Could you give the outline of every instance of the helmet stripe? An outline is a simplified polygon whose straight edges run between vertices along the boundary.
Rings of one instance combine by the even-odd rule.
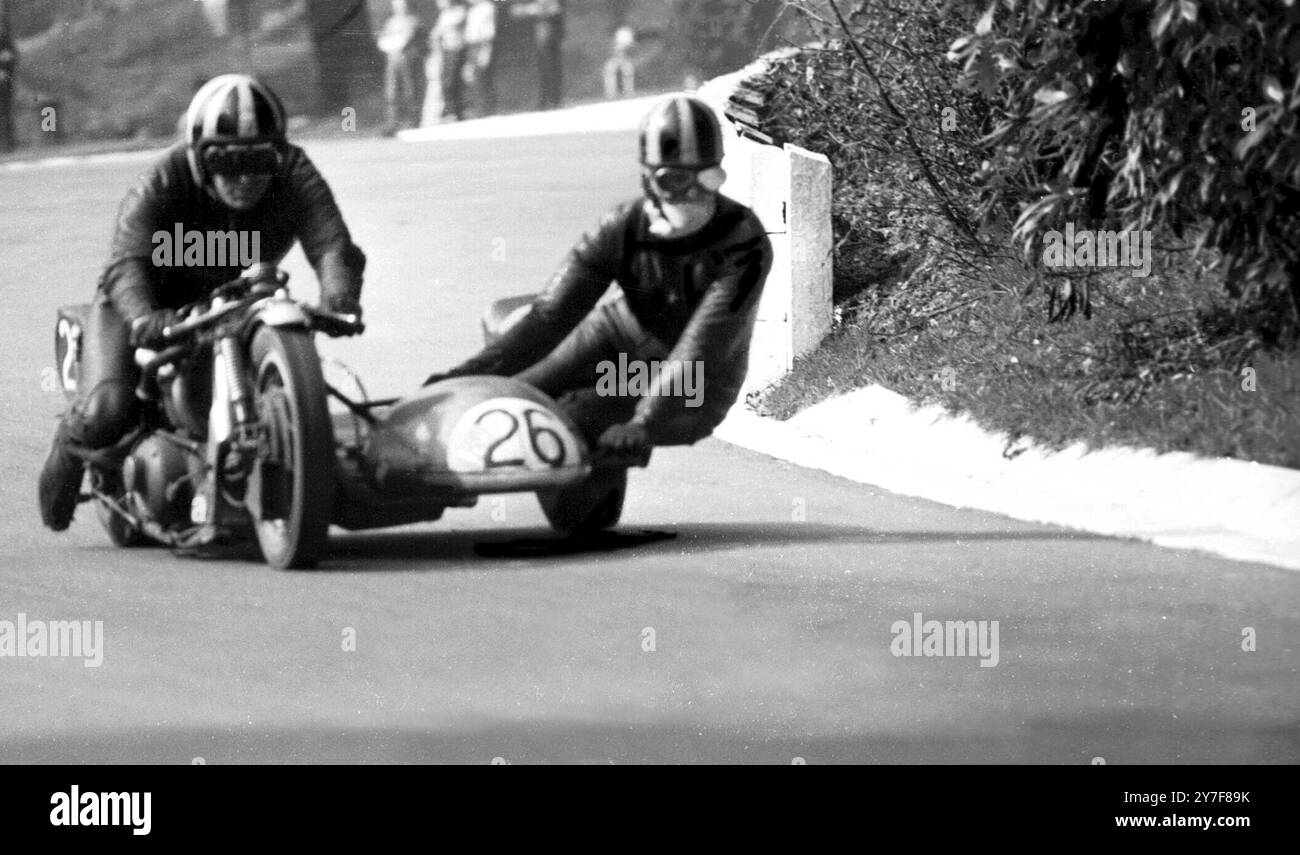
[[[241,80],[235,87],[237,102],[237,133],[239,137],[246,138],[258,136],[257,118],[255,109],[252,89],[247,80]]]
[[[713,108],[700,99],[684,95],[672,95],[658,102],[649,112],[641,123],[639,148],[643,164],[654,166],[675,166],[698,169],[719,165],[723,157],[723,142],[719,120]]]
[[[658,164],[662,162],[662,155],[661,144],[663,133],[664,115],[662,111],[654,111],[647,122],[644,137],[646,141],[645,162],[649,164]]]
[[[209,95],[213,88],[213,81],[207,81],[199,90],[192,99],[187,113],[186,126],[188,137],[187,142],[193,144],[202,134],[202,128],[205,115],[204,110],[209,101]]]
[[[700,162],[700,149],[693,107],[689,99],[679,98],[674,101],[679,115],[681,148],[679,156],[681,163],[695,165]]]
[[[224,86],[217,86],[208,94],[204,112],[204,117],[200,138],[211,138],[220,134],[218,125],[221,117],[222,109],[228,93],[228,88]]]

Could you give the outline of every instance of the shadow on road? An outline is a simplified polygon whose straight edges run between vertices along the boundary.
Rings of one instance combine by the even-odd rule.
[[[1166,714],[1135,713],[1099,716],[1080,715],[1034,721],[1018,726],[988,721],[979,729],[954,732],[944,727],[912,728],[910,733],[868,730],[831,735],[809,731],[796,724],[761,729],[676,722],[542,720],[423,728],[382,725],[367,729],[344,727],[188,727],[61,733],[52,738],[0,741],[0,754],[6,763],[37,764],[298,764],[307,763],[458,764],[618,763],[775,764],[807,763],[904,764],[1054,763],[1087,765],[1098,755],[1110,763],[1294,763],[1300,754],[1293,723],[1226,722],[1205,716],[1171,722]]]
[[[477,543],[474,548],[475,554],[487,558],[530,558],[567,556],[588,553],[602,553],[632,548],[675,538],[678,534],[668,531],[603,531],[584,535],[560,538],[524,538],[506,541]]]
[[[1100,535],[1053,529],[1026,529],[1002,531],[885,531],[859,527],[792,522],[788,523],[691,523],[660,530],[621,529],[568,540],[545,529],[501,529],[477,531],[425,529],[372,532],[335,536],[329,559],[320,569],[327,571],[414,571],[467,569],[450,565],[503,559],[537,561],[560,560],[569,564],[586,561],[598,562],[609,552],[635,550],[640,554],[655,555],[670,551],[674,554],[744,548],[780,548],[805,546],[949,543],[1106,540]]]
[[[1110,539],[1100,535],[1049,528],[1028,528],[993,531],[880,530],[863,527],[809,523],[715,523],[687,523],[658,529],[625,528],[567,539],[544,528],[449,530],[435,526],[351,533],[334,532],[327,559],[314,572],[420,572],[476,569],[489,562],[502,568],[530,566],[540,561],[560,561],[570,565],[601,561],[610,554],[679,555],[725,550],[848,545],[862,547],[932,543],[956,545],[995,542],[1066,542]],[[262,560],[255,543],[237,543],[206,548],[187,555],[170,554],[162,547],[132,550],[141,560],[134,563],[140,569],[158,560],[199,569],[212,563],[233,570],[237,564],[260,565]],[[81,556],[120,553],[106,543],[74,551]]]

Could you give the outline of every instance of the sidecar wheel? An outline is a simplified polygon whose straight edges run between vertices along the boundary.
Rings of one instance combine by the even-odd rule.
[[[597,473],[581,484],[557,490],[539,491],[538,496],[539,503],[549,523],[557,532],[567,535],[585,534],[610,528],[618,524],[623,509],[627,485],[627,469],[620,469],[615,471]]]
[[[332,517],[336,484],[333,431],[320,363],[310,332],[263,326],[254,334],[250,357],[254,372],[254,391],[265,440],[250,478],[250,488],[258,492],[261,514],[254,521],[258,542],[266,562],[277,569],[303,569],[315,566],[326,552],[328,530]]]

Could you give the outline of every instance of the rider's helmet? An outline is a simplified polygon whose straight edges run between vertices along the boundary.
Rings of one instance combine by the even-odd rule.
[[[186,113],[182,130],[192,175],[199,186],[206,186],[215,174],[276,174],[281,166],[286,140],[286,115],[280,100],[269,87],[248,74],[223,74],[204,84],[194,96]]]
[[[709,191],[718,191],[725,176],[720,167],[723,157],[723,138],[719,122],[712,108],[699,98],[685,95],[673,95],[655,104],[643,120],[639,131],[639,150],[646,190],[662,198],[671,198],[687,192],[697,185]]]

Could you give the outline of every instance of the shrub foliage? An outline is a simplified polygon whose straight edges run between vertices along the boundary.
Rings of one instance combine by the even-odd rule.
[[[1240,319],[1268,342],[1294,342],[1300,329],[1300,72],[1300,0],[995,0],[990,4],[968,0],[799,0],[790,3],[817,29],[822,45],[784,62],[773,88],[772,122],[778,132],[829,155],[837,168],[836,218],[842,254],[863,244],[915,259],[911,275],[950,273],[1016,246],[1031,261],[1041,233],[1069,221],[1098,228],[1145,230],[1187,241],[1219,267]]]

